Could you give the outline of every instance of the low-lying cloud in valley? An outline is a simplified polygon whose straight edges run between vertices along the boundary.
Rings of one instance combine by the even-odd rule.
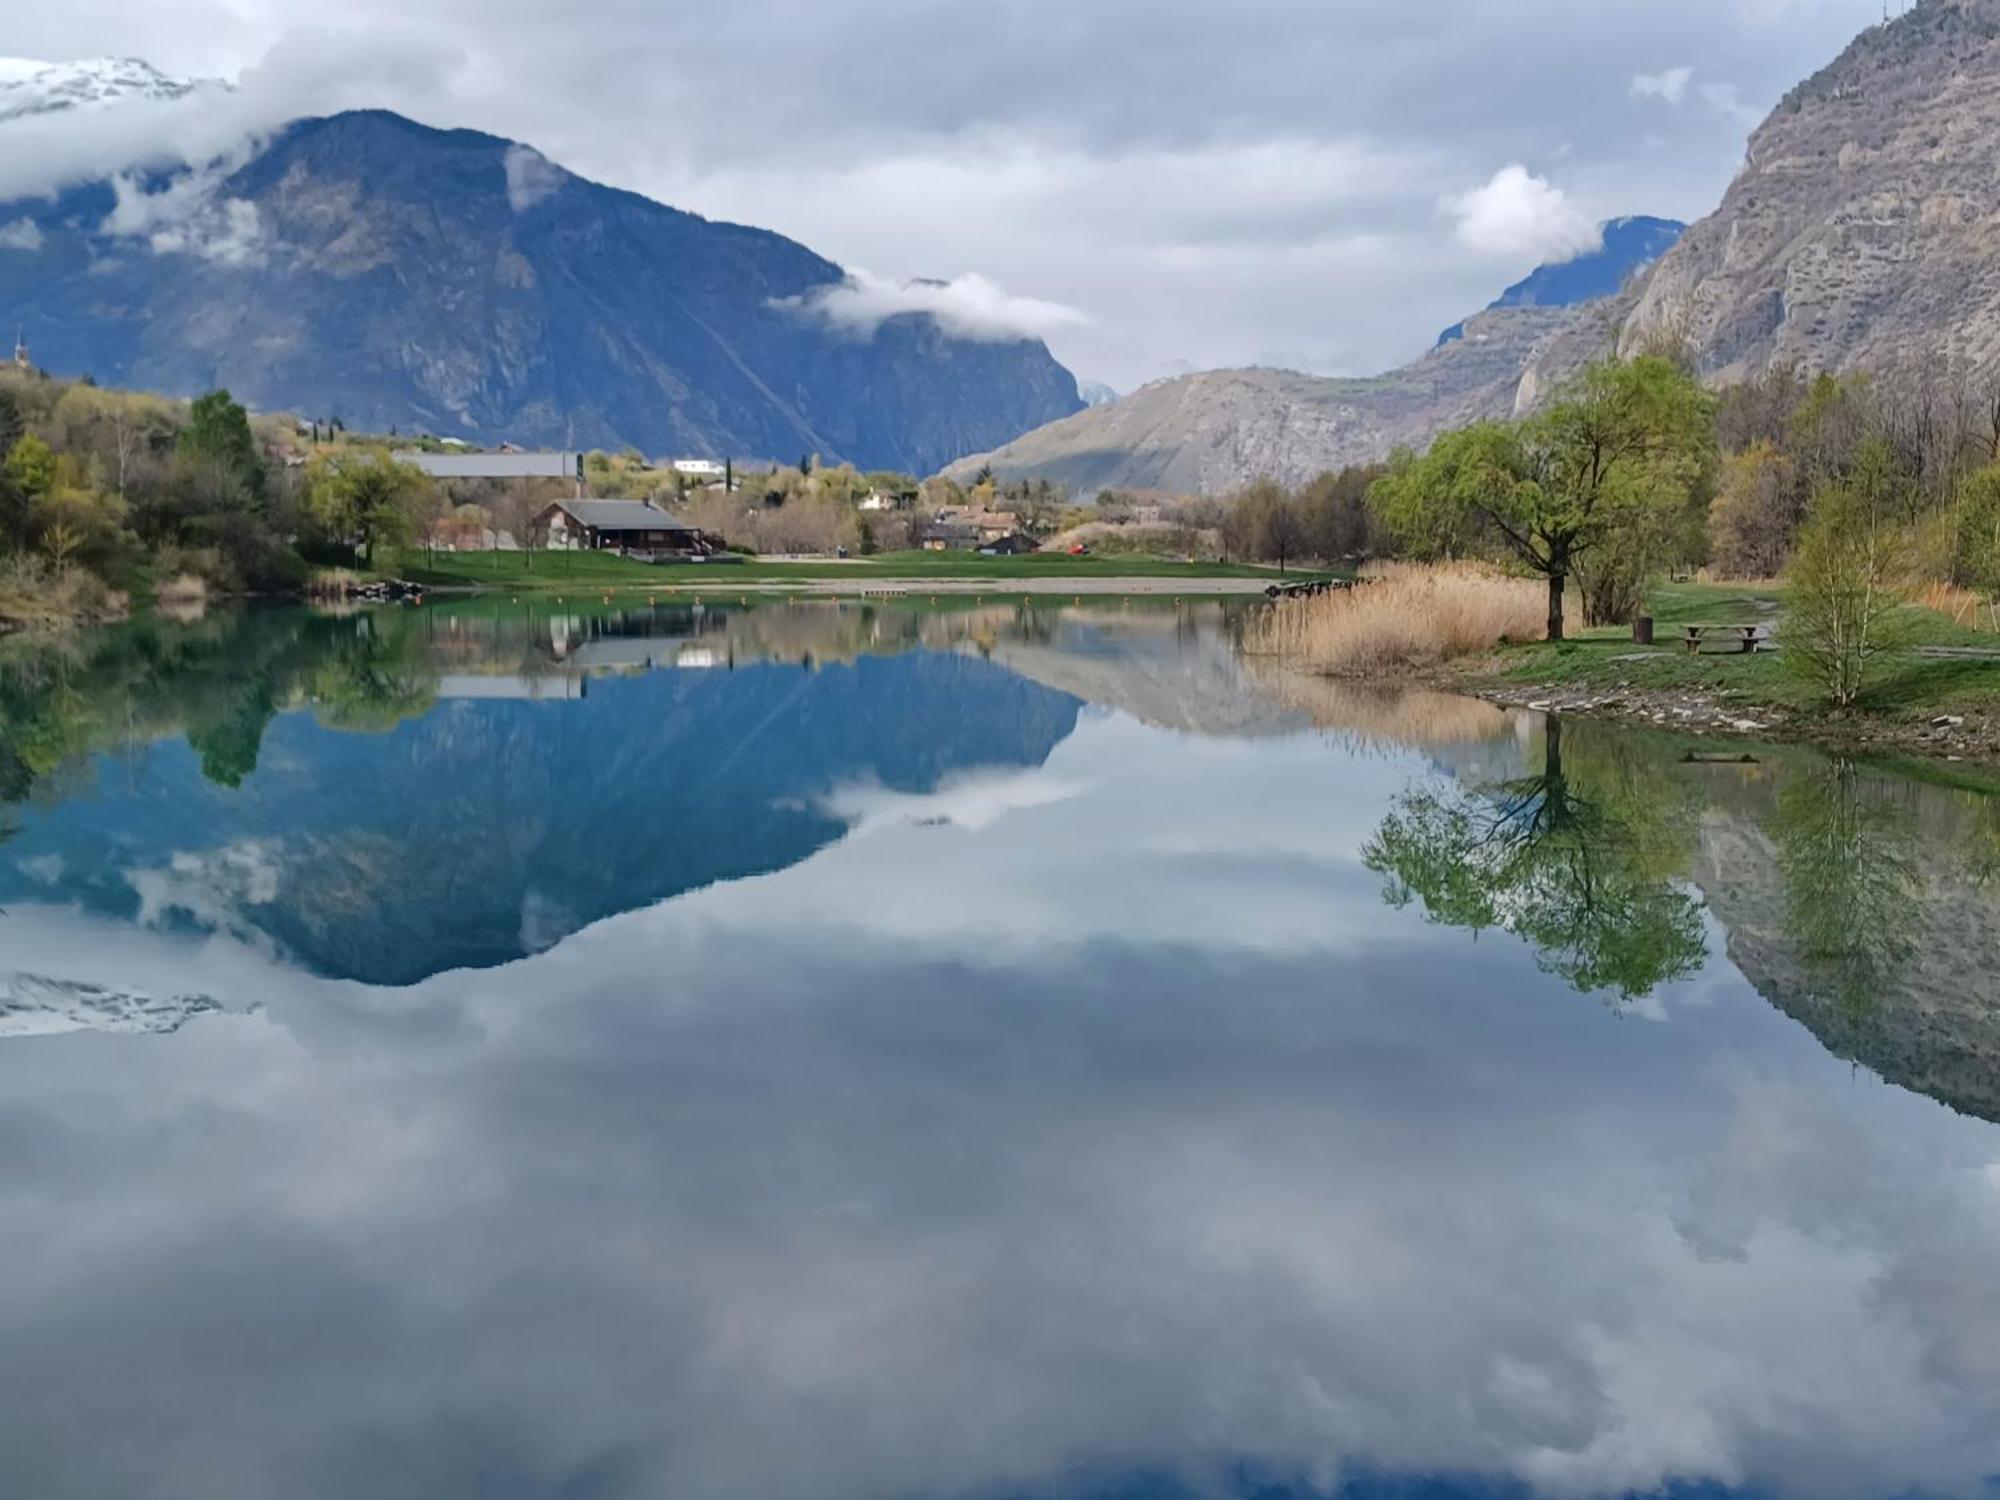
[[[956,337],[978,341],[1006,341],[1048,337],[1090,321],[1082,311],[1053,302],[1015,295],[980,274],[970,273],[948,280],[921,278],[900,282],[855,267],[843,281],[799,297],[779,299],[777,305],[823,320],[829,327],[862,336],[872,335],[885,321],[903,315],[928,314],[946,331]]]

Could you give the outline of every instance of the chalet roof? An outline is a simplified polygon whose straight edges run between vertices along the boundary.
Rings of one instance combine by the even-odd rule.
[[[696,527],[646,502],[599,499],[562,499],[552,502],[584,526],[599,531],[696,531]]]

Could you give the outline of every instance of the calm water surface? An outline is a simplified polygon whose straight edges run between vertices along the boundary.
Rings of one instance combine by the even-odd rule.
[[[1222,607],[973,605],[940,612],[798,603],[726,611],[465,605],[349,614],[234,613],[0,650],[0,1493],[28,1497],[750,1497],[766,1500],[1153,1500],[1157,1497],[1993,1496],[2000,1452],[2000,809],[1978,791],[1772,749],[1725,761],[1712,744],[1281,678],[1238,654]]]

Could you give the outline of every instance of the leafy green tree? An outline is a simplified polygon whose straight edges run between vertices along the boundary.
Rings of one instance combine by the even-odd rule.
[[[1904,610],[1912,568],[1912,540],[1906,518],[1911,482],[1884,441],[1871,437],[1859,446],[1847,478],[1825,482],[1817,490],[1788,573],[1787,608],[1779,627],[1786,665],[1821,688],[1834,707],[1850,708],[1877,674],[1883,661],[1903,645],[1907,634]]]
[[[351,543],[372,562],[380,545],[400,546],[410,538],[432,482],[418,467],[394,460],[385,448],[343,448],[320,455],[310,466],[304,509],[313,523],[330,539]]]
[[[1565,630],[1564,598],[1569,579],[1585,556],[1634,526],[1653,527],[1684,508],[1713,444],[1713,402],[1689,373],[1663,357],[1646,356],[1627,361],[1604,361],[1587,367],[1545,409],[1518,423],[1485,422],[1441,436],[1423,457],[1401,454],[1371,490],[1371,502],[1387,525],[1415,551],[1482,535],[1548,581],[1547,638],[1559,641]]]
[[[227,389],[219,389],[200,396],[191,403],[187,424],[181,431],[176,447],[181,454],[213,461],[233,473],[251,499],[261,501],[265,492],[265,473],[244,406],[234,401]]]
[[[1658,775],[1641,766],[1624,775],[1606,774],[1587,792],[1564,763],[1562,721],[1552,718],[1546,727],[1544,771],[1479,793],[1423,788],[1404,794],[1363,852],[1366,866],[1386,878],[1385,900],[1399,907],[1418,900],[1431,921],[1478,930],[1500,928],[1532,944],[1542,967],[1583,991],[1612,990],[1625,999],[1642,998],[1661,984],[1694,974],[1706,957],[1699,906],[1676,878],[1686,859],[1684,814]]]
[[[19,439],[7,453],[4,464],[0,464],[0,475],[31,503],[45,499],[54,492],[57,480],[57,458],[50,446],[39,436],[28,434]]]

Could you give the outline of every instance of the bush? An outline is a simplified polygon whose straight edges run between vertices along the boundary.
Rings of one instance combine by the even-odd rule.
[[[94,622],[118,618],[125,614],[126,600],[89,571],[81,568],[57,569],[33,554],[17,554],[0,563],[0,622],[16,625],[49,626]]]
[[[1370,579],[1350,590],[1299,599],[1282,599],[1252,627],[1252,648],[1274,653],[1308,669],[1335,674],[1364,674],[1385,672],[1483,651],[1510,640],[1529,640],[1542,634],[1547,594],[1541,581],[1511,577],[1468,564],[1398,565],[1373,568]]]

